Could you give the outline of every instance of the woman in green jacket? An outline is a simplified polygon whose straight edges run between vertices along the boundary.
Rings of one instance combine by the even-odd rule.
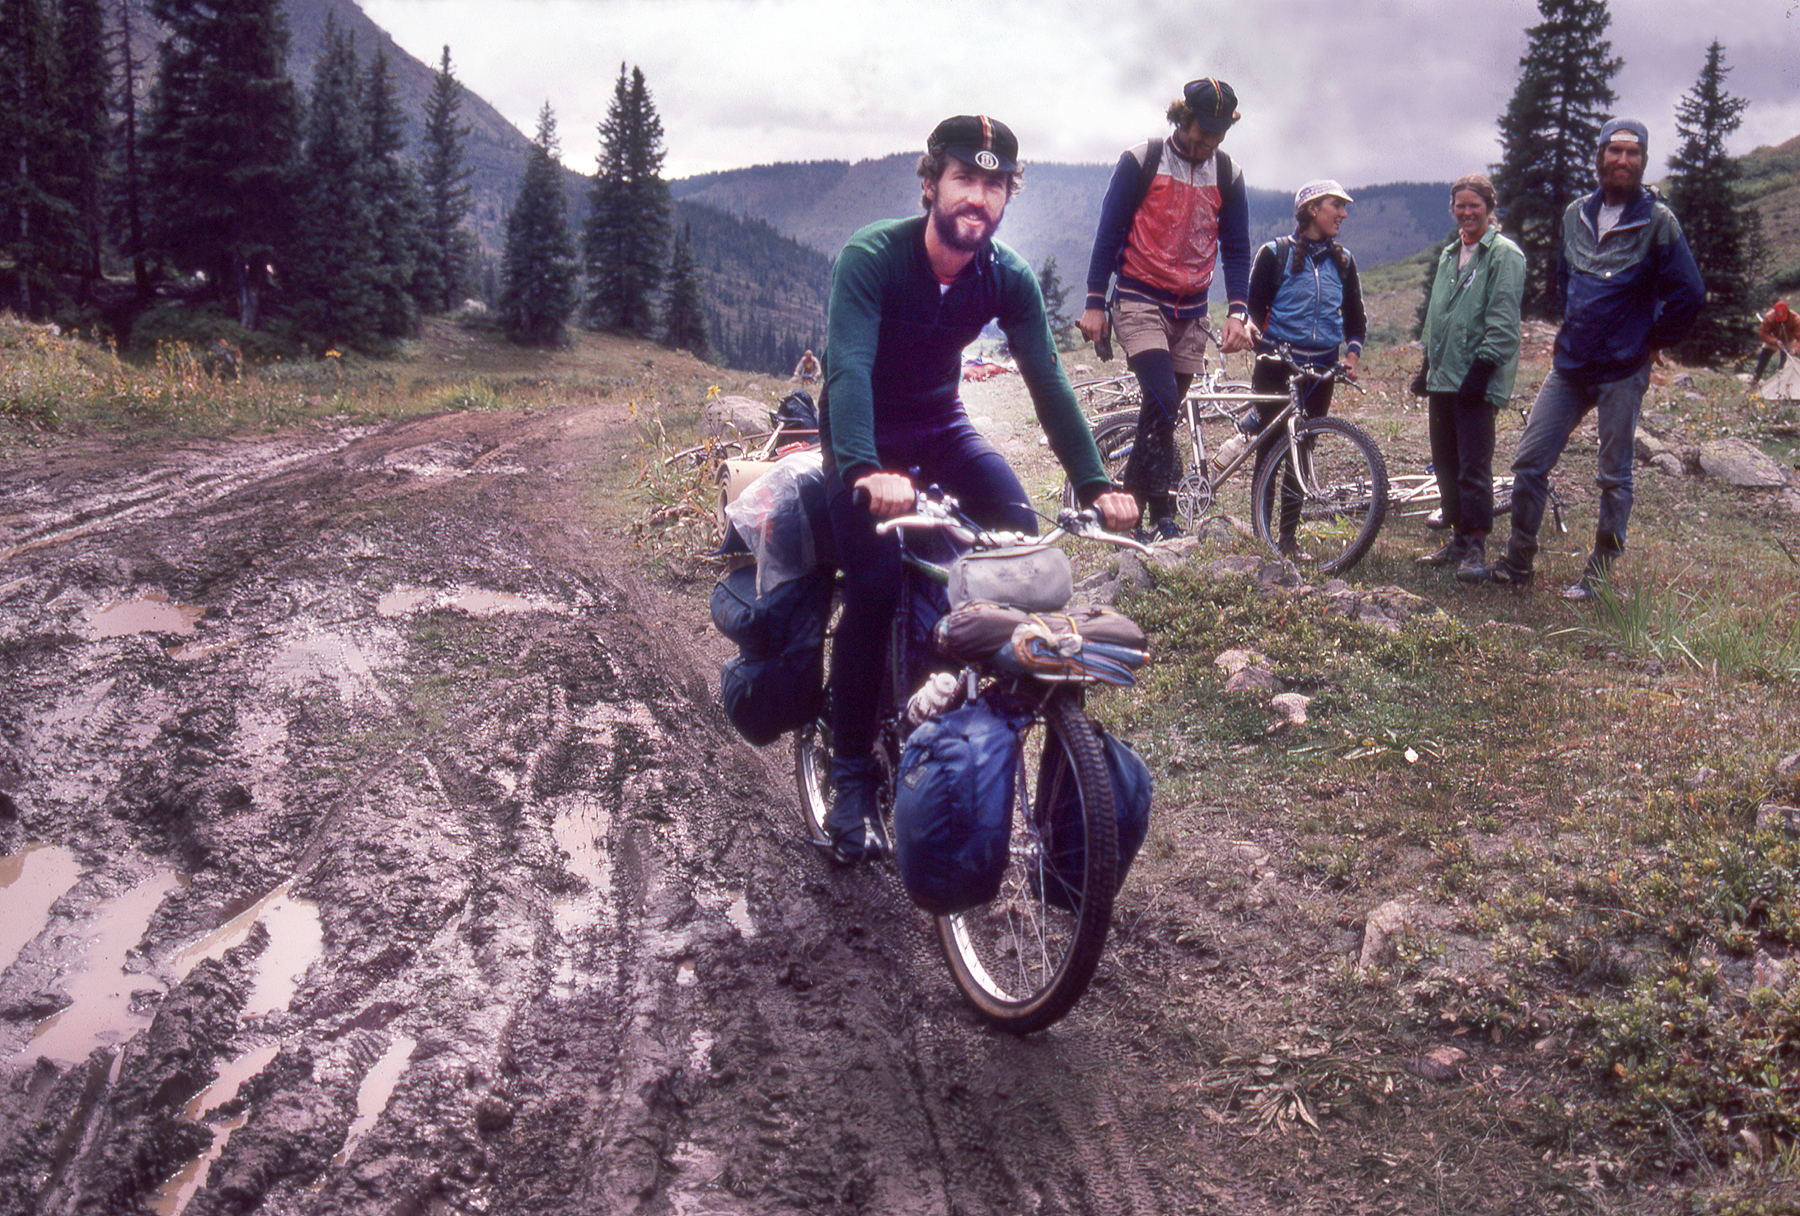
[[[1487,177],[1470,173],[1452,185],[1451,209],[1460,237],[1442,252],[1433,278],[1423,332],[1425,361],[1413,390],[1427,396],[1430,446],[1450,540],[1440,549],[1417,559],[1420,564],[1440,567],[1484,563],[1486,537],[1493,523],[1492,461],[1495,439],[1495,411],[1510,400],[1521,343],[1520,307],[1526,262],[1520,247],[1503,235],[1492,218],[1497,196]]]

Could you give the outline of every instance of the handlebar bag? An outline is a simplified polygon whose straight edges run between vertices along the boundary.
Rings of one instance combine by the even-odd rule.
[[[1031,717],[1027,711],[1003,711],[983,698],[920,725],[908,739],[895,780],[894,834],[900,878],[913,901],[933,915],[951,915],[988,902],[998,894],[1006,866],[1022,728]]]
[[[950,565],[948,591],[952,609],[978,600],[1032,612],[1054,612],[1064,607],[1073,595],[1072,569],[1067,557],[1060,548],[1019,546],[967,552]]]
[[[1060,748],[1048,748],[1040,761],[1039,805],[1033,807],[1033,817],[1039,824],[1047,842],[1044,898],[1057,906],[1073,912],[1072,892],[1079,889],[1085,858],[1085,827],[1074,782],[1066,777],[1067,759]],[[1095,723],[1111,785],[1116,822],[1117,884],[1121,886],[1148,833],[1153,783],[1147,766],[1136,751]],[[1060,791],[1062,796],[1052,797],[1050,791]]]

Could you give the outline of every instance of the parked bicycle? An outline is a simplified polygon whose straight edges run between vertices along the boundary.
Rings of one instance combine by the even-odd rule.
[[[1014,1034],[1036,1031],[1063,1017],[1088,988],[1108,932],[1118,874],[1117,810],[1103,739],[1085,709],[1089,685],[1122,681],[1101,662],[1020,671],[1009,646],[990,658],[954,663],[954,701],[985,701],[1024,726],[1014,755],[1010,834],[998,894],[978,907],[936,918],[936,935],[956,986],[981,1017]],[[974,559],[1016,564],[998,577],[1041,579],[1034,565],[1069,535],[1143,550],[1135,540],[1102,531],[1093,513],[1064,510],[1051,531],[1039,538],[978,529],[960,516],[953,498],[921,493],[914,513],[881,522],[880,530],[899,534],[904,586],[880,698],[885,709],[876,749],[886,773],[877,803],[890,830],[903,747],[914,726],[907,712],[912,693],[947,663],[927,640],[916,606],[927,583],[947,588],[952,609],[965,579],[954,563]],[[795,772],[803,818],[814,842],[828,851],[826,825],[833,797],[829,781],[831,742],[828,710],[795,738]]]
[[[1175,496],[1177,516],[1192,530],[1216,507],[1228,482],[1240,468],[1253,464],[1257,450],[1268,439],[1280,445],[1252,479],[1248,509],[1257,537],[1312,576],[1327,576],[1351,569],[1371,548],[1388,512],[1389,487],[1385,461],[1375,440],[1356,424],[1338,417],[1305,418],[1298,407],[1312,382],[1327,377],[1354,384],[1341,365],[1324,373],[1297,363],[1284,345],[1273,352],[1288,368],[1287,394],[1256,394],[1231,384],[1187,395],[1177,421],[1177,447],[1182,456]],[[1119,481],[1137,439],[1137,411],[1104,414],[1092,422],[1095,439],[1110,476]],[[1256,406],[1278,403],[1282,406],[1261,430],[1255,428]],[[1291,543],[1284,544],[1284,517],[1294,524]],[[1208,448],[1207,425],[1224,440]],[[1073,487],[1065,485],[1064,504],[1073,503]]]
[[[1436,476],[1428,466],[1423,474],[1395,474],[1389,481],[1390,512],[1402,518],[1422,518],[1426,528],[1441,530],[1448,526],[1443,517],[1441,494]],[[1494,514],[1497,518],[1510,514],[1514,479],[1509,470],[1493,473]],[[1560,533],[1568,533],[1562,501],[1552,483],[1548,487],[1547,507],[1555,526]],[[1515,404],[1515,409],[1523,424],[1530,411]]]

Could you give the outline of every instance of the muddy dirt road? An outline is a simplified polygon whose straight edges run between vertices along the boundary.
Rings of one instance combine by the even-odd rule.
[[[783,751],[746,748],[716,711],[716,651],[694,602],[661,593],[601,511],[594,468],[623,450],[624,412],[604,407],[472,415],[269,439],[123,447],[87,441],[22,455],[0,470],[0,1116],[0,1213],[1058,1213],[1282,1211],[1284,1186],[1238,1174],[1230,1133],[1172,1110],[1163,1060],[1113,1029],[1105,1010],[1157,991],[1160,967],[1106,963],[1093,998],[1057,1029],[1024,1041],[991,1034],[967,1015],[892,875],[832,872],[798,839]]]

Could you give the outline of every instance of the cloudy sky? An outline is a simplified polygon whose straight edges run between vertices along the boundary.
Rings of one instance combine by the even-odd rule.
[[[1237,88],[1243,118],[1227,144],[1254,185],[1285,189],[1321,175],[1354,185],[1451,178],[1497,160],[1496,122],[1515,86],[1527,28],[1540,19],[1535,0],[1241,0],[423,0],[358,0],[366,13],[416,56],[433,65],[447,42],[457,76],[528,134],[546,101],[555,111],[565,164],[589,172],[621,61],[642,68],[664,126],[668,178],[784,160],[864,159],[919,149],[933,124],[951,113],[991,113],[1014,127],[1026,161],[1112,162],[1124,146],[1167,130],[1161,114],[1187,78],[1217,75]],[[1654,178],[1674,146],[1674,107],[1695,82],[1711,40],[1725,43],[1729,91],[1751,102],[1730,150],[1738,153],[1800,135],[1800,0],[1612,0],[1611,53],[1625,62],[1613,82],[1618,112],[1640,117],[1650,126]]]

